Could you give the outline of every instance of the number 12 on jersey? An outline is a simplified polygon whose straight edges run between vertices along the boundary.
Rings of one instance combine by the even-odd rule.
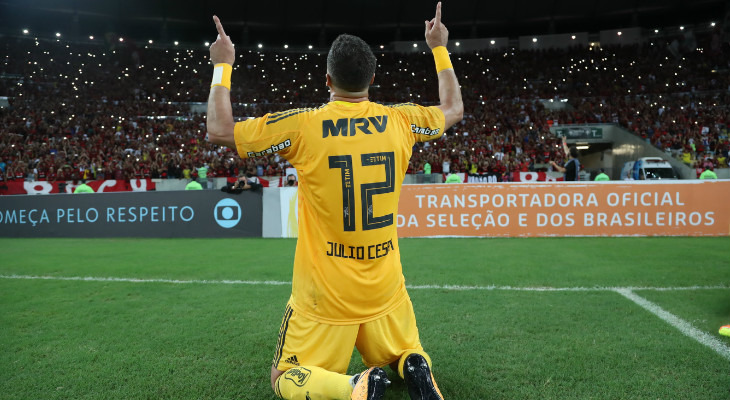
[[[386,181],[380,182],[360,184],[360,192],[362,208],[362,230],[370,230],[393,225],[393,213],[381,216],[375,216],[373,209],[373,196],[379,194],[390,193],[394,192],[395,178],[394,152],[383,152],[379,153],[361,154],[361,163],[363,167],[367,166],[384,165]],[[329,169],[340,169],[342,185],[343,213],[343,231],[356,231],[356,226],[354,209],[355,205],[355,195],[353,161],[351,155],[340,155],[336,156],[329,156]]]

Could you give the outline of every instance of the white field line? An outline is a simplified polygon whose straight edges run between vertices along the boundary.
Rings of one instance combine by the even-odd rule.
[[[730,347],[725,344],[716,338],[696,328],[686,321],[663,309],[656,304],[636,294],[632,290],[626,289],[615,289],[615,291],[643,308],[659,317],[663,321],[673,326],[687,336],[708,347],[726,359],[730,360]]]
[[[629,291],[642,290],[665,291],[702,290],[721,289],[730,289],[730,286],[719,285],[711,286],[658,287],[537,287],[499,286],[494,285],[482,286],[454,285],[407,285],[408,290],[418,290],[429,289],[459,291],[519,291],[542,292],[584,292],[628,290]],[[186,280],[155,278],[133,278],[109,277],[53,276],[19,275],[0,275],[0,279],[74,281],[99,282],[155,283],[182,284],[217,284],[240,285],[251,285],[274,286],[291,285],[291,281],[267,281],[245,280]]]
[[[291,285],[291,282],[285,281],[261,281],[239,280],[189,280],[163,279],[149,278],[151,279],[135,278],[103,277],[83,277],[73,276],[69,277],[59,276],[41,276],[19,275],[0,275],[0,279],[42,280],[69,281],[104,282],[150,283],[187,284],[228,284],[251,285],[266,285],[270,286],[287,285]]]
[[[496,286],[427,285],[407,285],[409,290],[420,290],[429,289],[459,291],[492,291],[496,290],[507,291],[552,292],[587,292],[610,291],[616,292],[657,316],[680,331],[687,336],[710,348],[726,359],[730,360],[730,347],[712,336],[695,328],[691,324],[668,312],[657,305],[635,294],[635,290],[670,291],[725,289],[730,289],[730,286],[698,286],[676,287],[565,287],[561,288],[551,287],[530,287]],[[179,284],[212,284],[277,286],[292,285],[289,281],[220,280],[193,280],[129,278],[109,277],[78,277],[15,275],[0,275],[0,279],[37,280],[70,281],[99,282],[154,283]]]

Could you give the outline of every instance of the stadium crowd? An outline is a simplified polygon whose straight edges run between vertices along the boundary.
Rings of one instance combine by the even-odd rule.
[[[523,51],[509,50],[453,54],[452,59],[461,84],[465,107],[465,118],[437,142],[416,145],[408,173],[452,171],[495,174],[507,181],[514,171],[536,171],[551,159],[561,164],[564,156],[558,139],[548,129],[554,124],[616,123],[691,166],[727,167],[730,118],[730,49],[711,33],[680,45],[665,38],[644,45]],[[1,37],[0,46],[6,55],[0,66],[0,96],[7,96],[8,105],[0,110],[0,180],[52,180],[162,178],[191,178],[199,166],[208,166],[209,176],[236,176],[245,171],[261,176],[283,176],[289,164],[277,155],[242,160],[231,150],[206,143],[203,101],[207,100],[211,72],[207,48],[191,49],[162,48],[115,41],[101,43],[40,40],[28,37]],[[234,115],[244,118],[292,108],[318,107],[329,99],[324,80],[326,52],[244,50],[239,53],[233,77]],[[437,103],[438,93],[432,58],[419,53],[403,54],[379,51],[375,85],[371,90],[371,100],[383,103],[413,102],[428,105]],[[543,101],[567,99],[567,107],[560,109],[546,108]]]

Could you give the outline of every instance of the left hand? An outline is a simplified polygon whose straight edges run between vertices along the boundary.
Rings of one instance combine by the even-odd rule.
[[[229,36],[226,35],[218,16],[212,16],[218,32],[218,36],[215,42],[210,47],[210,57],[211,61],[214,65],[220,63],[225,63],[233,65],[235,61],[235,51],[234,46]]]

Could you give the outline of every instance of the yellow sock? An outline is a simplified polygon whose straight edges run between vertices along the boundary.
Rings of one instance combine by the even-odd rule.
[[[404,364],[405,361],[408,356],[415,353],[418,354],[422,355],[426,360],[429,366],[429,368],[432,368],[432,363],[430,358],[427,353],[426,353],[422,351],[411,350],[406,352],[401,356],[401,357],[398,363],[398,373],[402,379],[403,378],[404,378],[403,370]]]
[[[328,371],[322,368],[310,366],[301,366],[299,367],[290,369],[277,378],[275,385],[275,393],[279,398],[289,400],[330,400],[339,399],[346,400],[350,398],[353,389],[350,383],[351,376]]]

